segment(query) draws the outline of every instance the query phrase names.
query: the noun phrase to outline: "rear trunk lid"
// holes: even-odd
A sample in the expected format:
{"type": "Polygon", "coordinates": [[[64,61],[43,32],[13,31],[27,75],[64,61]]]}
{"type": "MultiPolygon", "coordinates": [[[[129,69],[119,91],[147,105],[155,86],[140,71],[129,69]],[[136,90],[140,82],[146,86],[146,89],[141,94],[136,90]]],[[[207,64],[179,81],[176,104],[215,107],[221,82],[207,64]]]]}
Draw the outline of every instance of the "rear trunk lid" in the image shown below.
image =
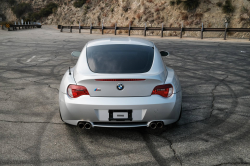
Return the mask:
{"type": "Polygon", "coordinates": [[[79,85],[81,85],[86,87],[90,95],[90,96],[97,97],[133,97],[150,96],[155,86],[160,85],[164,83],[165,79],[161,76],[163,74],[148,76],[144,76],[128,75],[121,77],[120,75],[119,77],[112,74],[113,75],[99,76],[93,76],[90,78],[86,78],[81,80],[76,83],[79,85]]]}

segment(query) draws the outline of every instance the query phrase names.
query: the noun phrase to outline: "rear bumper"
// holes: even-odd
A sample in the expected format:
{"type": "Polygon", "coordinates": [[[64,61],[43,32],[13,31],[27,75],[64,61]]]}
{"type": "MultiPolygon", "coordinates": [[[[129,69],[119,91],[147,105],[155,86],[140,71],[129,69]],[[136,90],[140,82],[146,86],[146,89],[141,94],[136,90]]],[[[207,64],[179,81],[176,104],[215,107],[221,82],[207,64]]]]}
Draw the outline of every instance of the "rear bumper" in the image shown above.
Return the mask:
{"type": "Polygon", "coordinates": [[[115,128],[123,128],[138,127],[147,127],[150,125],[146,122],[122,122],[124,123],[120,122],[90,122],[93,128],[94,127],[100,127],[115,128]]]}
{"type": "Polygon", "coordinates": [[[145,97],[98,97],[82,96],[78,98],[74,99],[71,98],[66,94],[59,92],[59,97],[60,111],[62,119],[65,122],[73,125],[77,125],[79,121],[84,121],[92,123],[92,127],[116,127],[120,128],[125,127],[141,127],[148,126],[151,121],[163,121],[165,125],[170,124],[176,121],[180,115],[182,99],[182,93],[181,91],[168,98],[164,98],[160,96],[156,95],[145,97]],[[109,110],[129,110],[128,109],[133,111],[132,114],[133,121],[109,121],[109,110]]]}

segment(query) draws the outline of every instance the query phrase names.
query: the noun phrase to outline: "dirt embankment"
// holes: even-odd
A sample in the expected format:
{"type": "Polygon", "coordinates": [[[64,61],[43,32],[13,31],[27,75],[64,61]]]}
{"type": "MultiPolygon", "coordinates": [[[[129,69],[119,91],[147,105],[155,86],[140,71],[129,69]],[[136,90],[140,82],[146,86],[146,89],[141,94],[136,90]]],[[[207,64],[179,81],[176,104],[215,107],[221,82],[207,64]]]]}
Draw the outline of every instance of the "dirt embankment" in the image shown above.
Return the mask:
{"type": "MultiPolygon", "coordinates": [[[[225,6],[227,0],[200,0],[198,7],[190,10],[190,8],[187,9],[185,1],[179,0],[101,0],[87,0],[83,6],[79,8],[74,7],[75,0],[22,0],[22,2],[27,2],[32,4],[32,5],[36,12],[48,3],[53,1],[58,4],[57,10],[47,18],[42,18],[40,21],[44,24],[78,25],[89,25],[92,23],[94,25],[101,25],[103,21],[105,26],[114,26],[116,22],[118,26],[137,26],[144,26],[147,22],[147,26],[154,27],[161,26],[163,24],[168,27],[179,27],[183,24],[184,27],[200,27],[203,22],[205,27],[212,27],[216,28],[221,27],[225,27],[225,22],[229,22],[229,27],[238,28],[250,28],[250,0],[231,0],[231,4],[233,8],[233,11],[227,13],[223,12],[223,6],[225,6]]],[[[9,7],[5,5],[4,10],[8,20],[16,20],[16,18],[9,7]]],[[[249,33],[230,33],[227,35],[239,38],[248,38],[249,33]]],[[[224,33],[205,33],[204,37],[222,37],[224,33]]],[[[198,36],[201,34],[197,32],[186,32],[183,36],[198,36]]],[[[179,32],[163,32],[168,36],[175,36],[179,35],[179,32]]],[[[160,32],[153,31],[148,33],[154,35],[159,35],[160,32]]],[[[144,32],[137,31],[139,32],[133,31],[132,34],[141,34],[144,32]]],[[[118,33],[128,33],[125,31],[118,31],[118,33]]],[[[105,31],[105,33],[110,33],[113,31],[105,31]]],[[[185,0],[190,1],[192,0],[185,0]]]]}

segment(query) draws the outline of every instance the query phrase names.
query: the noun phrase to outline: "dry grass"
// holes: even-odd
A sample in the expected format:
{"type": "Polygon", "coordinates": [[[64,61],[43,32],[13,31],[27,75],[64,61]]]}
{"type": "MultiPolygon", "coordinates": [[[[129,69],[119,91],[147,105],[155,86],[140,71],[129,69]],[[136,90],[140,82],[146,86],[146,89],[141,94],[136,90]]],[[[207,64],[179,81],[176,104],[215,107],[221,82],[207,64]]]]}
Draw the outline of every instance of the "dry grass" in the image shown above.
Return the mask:
{"type": "Polygon", "coordinates": [[[229,36],[233,36],[236,32],[227,32],[228,37],[229,36]]]}
{"type": "Polygon", "coordinates": [[[194,14],[195,18],[202,18],[203,17],[203,13],[196,13],[194,14]]]}
{"type": "Polygon", "coordinates": [[[247,13],[249,12],[249,8],[248,10],[247,8],[243,6],[241,9],[241,12],[242,14],[247,13]]]}
{"type": "Polygon", "coordinates": [[[137,13],[136,16],[136,17],[139,21],[142,17],[142,13],[137,13]]]}
{"type": "Polygon", "coordinates": [[[109,34],[110,32],[110,30],[104,30],[104,34],[109,34]]]}
{"type": "Polygon", "coordinates": [[[181,13],[181,19],[184,20],[188,20],[188,14],[186,13],[181,13]]]}
{"type": "Polygon", "coordinates": [[[157,24],[160,24],[164,22],[163,20],[156,20],[157,24]]]}
{"type": "Polygon", "coordinates": [[[148,20],[150,24],[153,24],[154,22],[154,18],[149,18],[148,20]]]}
{"type": "Polygon", "coordinates": [[[158,5],[160,6],[164,5],[166,2],[167,1],[163,1],[158,5]]]}
{"type": "Polygon", "coordinates": [[[204,10],[204,13],[207,12],[211,11],[211,8],[207,8],[205,12],[204,10]]]}
{"type": "Polygon", "coordinates": [[[132,26],[134,22],[133,20],[130,20],[128,24],[129,27],[129,25],[132,26]]]}
{"type": "Polygon", "coordinates": [[[164,17],[160,17],[158,14],[154,19],[155,20],[157,24],[163,23],[164,21],[164,17]]]}
{"type": "Polygon", "coordinates": [[[158,8],[157,6],[154,10],[155,12],[159,12],[160,10],[159,6],[158,8]]]}
{"type": "Polygon", "coordinates": [[[162,11],[166,8],[163,6],[164,7],[160,7],[159,10],[162,11]]]}
{"type": "Polygon", "coordinates": [[[240,22],[245,21],[248,19],[242,16],[240,18],[240,22]]]}
{"type": "Polygon", "coordinates": [[[184,21],[184,25],[187,26],[189,26],[193,24],[194,23],[193,19],[192,21],[184,21]]]}
{"type": "Polygon", "coordinates": [[[110,27],[111,25],[111,27],[115,27],[115,23],[111,23],[110,27]]]}
{"type": "Polygon", "coordinates": [[[201,21],[200,20],[196,20],[195,22],[194,20],[194,25],[200,25],[201,23],[201,21]]]}
{"type": "Polygon", "coordinates": [[[160,16],[158,15],[153,19],[158,20],[160,19],[160,16]]]}
{"type": "Polygon", "coordinates": [[[146,0],[148,1],[146,2],[153,3],[153,0],[146,0]]]}
{"type": "Polygon", "coordinates": [[[142,7],[144,4],[144,0],[141,2],[142,7]]]}
{"type": "Polygon", "coordinates": [[[173,33],[173,36],[177,36],[177,32],[175,30],[173,33]]]}

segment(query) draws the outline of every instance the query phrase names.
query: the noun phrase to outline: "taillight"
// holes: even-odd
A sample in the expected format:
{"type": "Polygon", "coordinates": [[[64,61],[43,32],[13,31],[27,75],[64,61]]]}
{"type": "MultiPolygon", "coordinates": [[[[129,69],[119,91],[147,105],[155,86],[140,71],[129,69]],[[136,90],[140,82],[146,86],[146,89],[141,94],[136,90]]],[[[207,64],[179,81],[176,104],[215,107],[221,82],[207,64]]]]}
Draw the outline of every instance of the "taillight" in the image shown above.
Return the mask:
{"type": "Polygon", "coordinates": [[[73,98],[76,98],[83,95],[89,95],[89,93],[87,89],[85,88],[87,87],[76,85],[69,85],[67,91],[68,95],[73,98]]]}
{"type": "Polygon", "coordinates": [[[159,95],[163,97],[170,97],[173,93],[173,86],[170,84],[166,84],[164,85],[160,85],[156,86],[152,92],[152,95],[159,95]]]}

